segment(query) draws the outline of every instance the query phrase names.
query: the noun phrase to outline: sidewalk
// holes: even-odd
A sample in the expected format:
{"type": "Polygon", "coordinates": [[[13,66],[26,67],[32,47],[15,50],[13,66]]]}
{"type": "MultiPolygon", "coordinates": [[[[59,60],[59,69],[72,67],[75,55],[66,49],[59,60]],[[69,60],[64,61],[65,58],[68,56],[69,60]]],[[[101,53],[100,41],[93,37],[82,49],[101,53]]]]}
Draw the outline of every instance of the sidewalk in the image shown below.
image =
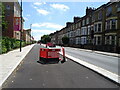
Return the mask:
{"type": "MultiPolygon", "coordinates": [[[[78,50],[88,52],[95,52],[96,53],[105,55],[109,56],[120,57],[120,55],[116,53],[112,53],[99,51],[92,50],[84,49],[76,48],[72,47],[68,47],[76,50],[78,50]]],[[[41,44],[41,45],[45,47],[45,44],[41,44]]]]}
{"type": "Polygon", "coordinates": [[[22,48],[22,52],[20,52],[20,49],[17,49],[9,52],[5,54],[0,55],[0,88],[2,88],[2,85],[5,81],[17,67],[22,61],[26,55],[27,55],[34,45],[34,44],[27,46],[22,48]]]}
{"type": "Polygon", "coordinates": [[[119,54],[115,53],[111,53],[107,52],[97,51],[93,50],[93,51],[92,50],[84,49],[77,48],[69,47],[70,48],[83,51],[89,52],[93,52],[100,54],[106,55],[110,56],[119,57],[119,54]]]}

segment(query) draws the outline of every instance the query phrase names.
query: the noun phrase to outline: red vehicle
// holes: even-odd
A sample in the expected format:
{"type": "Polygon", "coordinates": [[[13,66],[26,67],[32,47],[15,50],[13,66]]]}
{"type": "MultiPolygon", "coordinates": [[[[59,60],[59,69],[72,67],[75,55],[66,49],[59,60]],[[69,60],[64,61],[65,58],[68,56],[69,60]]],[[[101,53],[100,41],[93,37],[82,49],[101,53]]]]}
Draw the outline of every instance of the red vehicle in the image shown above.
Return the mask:
{"type": "Polygon", "coordinates": [[[39,61],[45,63],[46,63],[51,60],[51,61],[55,60],[59,62],[61,59],[62,61],[61,60],[62,64],[65,60],[65,55],[64,54],[65,54],[63,49],[63,59],[63,60],[58,57],[60,57],[59,54],[60,50],[61,52],[61,48],[51,47],[53,48],[40,48],[39,57],[39,61]]]}
{"type": "Polygon", "coordinates": [[[46,44],[46,48],[47,46],[51,47],[55,47],[56,45],[50,42],[46,44]]]}

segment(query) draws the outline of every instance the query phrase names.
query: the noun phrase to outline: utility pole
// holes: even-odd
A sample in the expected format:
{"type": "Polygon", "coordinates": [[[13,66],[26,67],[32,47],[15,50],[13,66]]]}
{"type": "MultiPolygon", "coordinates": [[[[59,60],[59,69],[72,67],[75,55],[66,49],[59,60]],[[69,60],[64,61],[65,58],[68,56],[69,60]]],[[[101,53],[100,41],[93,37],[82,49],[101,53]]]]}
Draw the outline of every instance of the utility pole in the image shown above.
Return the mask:
{"type": "Polygon", "coordinates": [[[22,45],[22,0],[21,1],[21,14],[20,12],[21,16],[21,24],[20,37],[20,53],[22,51],[22,47],[21,49],[22,45]]]}

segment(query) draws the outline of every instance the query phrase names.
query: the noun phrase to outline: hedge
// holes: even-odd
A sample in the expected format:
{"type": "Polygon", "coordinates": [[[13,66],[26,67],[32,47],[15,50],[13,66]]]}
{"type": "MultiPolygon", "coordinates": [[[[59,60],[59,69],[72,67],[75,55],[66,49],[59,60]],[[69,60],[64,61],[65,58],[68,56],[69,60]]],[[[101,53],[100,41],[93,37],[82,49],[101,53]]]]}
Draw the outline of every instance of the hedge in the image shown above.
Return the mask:
{"type": "MultiPolygon", "coordinates": [[[[2,47],[1,51],[2,50],[0,53],[0,54],[5,53],[7,53],[9,51],[20,47],[20,40],[12,38],[6,37],[2,37],[2,41],[1,39],[0,42],[2,47]]],[[[22,41],[22,47],[23,47],[32,43],[28,42],[30,43],[27,43],[24,41],[22,41]]]]}

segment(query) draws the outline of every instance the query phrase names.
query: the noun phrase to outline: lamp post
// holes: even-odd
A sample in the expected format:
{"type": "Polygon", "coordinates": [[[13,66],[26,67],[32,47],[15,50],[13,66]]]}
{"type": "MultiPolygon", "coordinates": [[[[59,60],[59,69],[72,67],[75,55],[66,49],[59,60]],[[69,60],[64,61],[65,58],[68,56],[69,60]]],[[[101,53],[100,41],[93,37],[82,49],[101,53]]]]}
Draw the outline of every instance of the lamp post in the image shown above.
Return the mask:
{"type": "Polygon", "coordinates": [[[21,24],[20,37],[20,53],[22,51],[21,46],[22,48],[22,0],[21,1],[21,14],[20,12],[21,18],[21,24]]]}

